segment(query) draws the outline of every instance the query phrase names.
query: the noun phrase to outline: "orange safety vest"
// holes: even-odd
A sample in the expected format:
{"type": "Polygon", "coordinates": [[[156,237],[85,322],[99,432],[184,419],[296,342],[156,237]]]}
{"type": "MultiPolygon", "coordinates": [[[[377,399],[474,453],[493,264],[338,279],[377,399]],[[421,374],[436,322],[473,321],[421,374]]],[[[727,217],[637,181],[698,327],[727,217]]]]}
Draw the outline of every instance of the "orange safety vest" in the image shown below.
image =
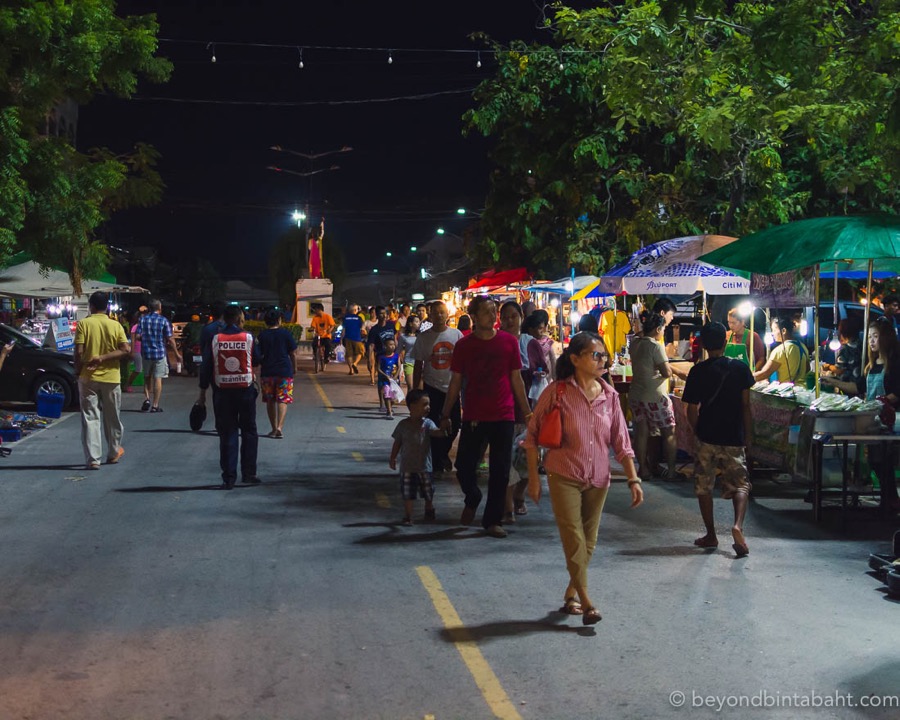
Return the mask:
{"type": "Polygon", "coordinates": [[[214,336],[212,343],[214,383],[221,389],[235,389],[250,388],[253,382],[252,361],[253,335],[247,332],[242,332],[234,334],[227,334],[221,333],[214,336]]]}

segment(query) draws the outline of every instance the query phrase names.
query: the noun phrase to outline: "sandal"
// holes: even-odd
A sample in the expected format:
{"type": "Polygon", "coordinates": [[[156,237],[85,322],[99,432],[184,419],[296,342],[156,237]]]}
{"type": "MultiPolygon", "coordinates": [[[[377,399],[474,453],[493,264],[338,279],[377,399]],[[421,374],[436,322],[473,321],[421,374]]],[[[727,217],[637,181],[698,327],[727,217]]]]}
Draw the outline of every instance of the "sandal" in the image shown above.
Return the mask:
{"type": "Polygon", "coordinates": [[[575,597],[565,598],[564,605],[559,610],[560,613],[571,615],[583,615],[583,609],[579,601],[575,597]]]}
{"type": "Polygon", "coordinates": [[[522,516],[527,515],[528,512],[526,507],[524,501],[522,503],[515,506],[515,515],[522,516]]]}
{"type": "Polygon", "coordinates": [[[595,608],[588,608],[583,611],[582,621],[584,625],[591,625],[599,623],[602,619],[600,612],[595,608]]]}
{"type": "Polygon", "coordinates": [[[700,548],[718,548],[718,543],[717,539],[711,539],[706,536],[698,538],[692,543],[696,546],[700,548]]]}

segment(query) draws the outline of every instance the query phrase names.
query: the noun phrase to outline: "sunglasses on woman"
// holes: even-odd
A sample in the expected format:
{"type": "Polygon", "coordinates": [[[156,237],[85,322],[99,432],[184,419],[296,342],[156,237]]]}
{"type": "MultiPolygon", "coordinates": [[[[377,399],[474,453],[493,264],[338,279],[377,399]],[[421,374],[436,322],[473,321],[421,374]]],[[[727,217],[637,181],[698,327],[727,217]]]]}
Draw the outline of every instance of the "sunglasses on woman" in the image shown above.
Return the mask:
{"type": "Polygon", "coordinates": [[[589,351],[581,354],[586,354],[590,356],[594,361],[599,361],[600,359],[604,359],[608,357],[607,353],[603,353],[598,351],[589,351]]]}

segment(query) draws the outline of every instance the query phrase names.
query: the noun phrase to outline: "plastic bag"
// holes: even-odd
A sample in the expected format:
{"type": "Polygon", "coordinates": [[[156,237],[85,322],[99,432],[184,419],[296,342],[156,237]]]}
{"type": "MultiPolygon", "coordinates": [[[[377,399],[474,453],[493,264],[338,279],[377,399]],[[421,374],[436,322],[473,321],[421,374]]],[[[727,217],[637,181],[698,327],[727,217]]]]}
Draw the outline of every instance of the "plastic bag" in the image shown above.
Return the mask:
{"type": "Polygon", "coordinates": [[[396,403],[403,403],[405,399],[405,394],[399,384],[394,379],[390,379],[389,384],[391,399],[396,403]]]}
{"type": "Polygon", "coordinates": [[[531,387],[528,394],[528,398],[533,402],[537,402],[542,392],[548,387],[549,383],[548,379],[546,375],[535,376],[531,387]]]}

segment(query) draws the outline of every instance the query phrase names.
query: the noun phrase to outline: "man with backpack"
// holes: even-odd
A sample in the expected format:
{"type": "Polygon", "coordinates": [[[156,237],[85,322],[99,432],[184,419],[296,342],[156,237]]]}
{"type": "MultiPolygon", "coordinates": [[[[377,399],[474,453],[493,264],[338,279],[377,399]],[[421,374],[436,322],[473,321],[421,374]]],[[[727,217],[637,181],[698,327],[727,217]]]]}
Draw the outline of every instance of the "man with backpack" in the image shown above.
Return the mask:
{"type": "Polygon", "coordinates": [[[743,523],[751,490],[744,448],[750,445],[751,425],[749,390],[755,382],[749,366],[740,360],[725,357],[726,329],[720,322],[706,324],[700,331],[701,342],[710,357],[692,368],[687,379],[682,399],[687,406],[687,418],[697,437],[694,481],[701,514],[707,533],[693,543],[702,548],[716,548],[718,544],[714,522],[712,492],[718,471],[722,474],[722,498],[733,500],[734,522],[731,530],[736,557],[743,557],[750,553],[743,532],[743,523]]]}

